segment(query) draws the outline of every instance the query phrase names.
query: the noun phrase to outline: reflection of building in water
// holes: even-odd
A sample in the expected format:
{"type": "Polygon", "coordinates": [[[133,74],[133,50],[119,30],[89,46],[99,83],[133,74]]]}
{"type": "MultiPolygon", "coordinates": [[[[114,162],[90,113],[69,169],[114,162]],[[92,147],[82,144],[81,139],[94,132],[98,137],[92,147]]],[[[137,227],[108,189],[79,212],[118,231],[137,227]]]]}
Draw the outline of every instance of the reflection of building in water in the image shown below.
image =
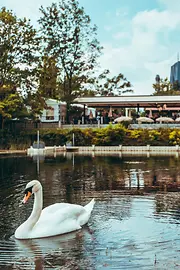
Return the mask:
{"type": "Polygon", "coordinates": [[[156,168],[155,164],[153,168],[148,166],[147,162],[142,166],[141,164],[141,169],[138,169],[136,165],[132,164],[132,166],[125,170],[124,178],[125,182],[125,188],[131,189],[138,188],[136,189],[141,189],[148,192],[148,191],[155,190],[163,190],[172,191],[172,190],[176,191],[180,185],[180,175],[179,171],[174,169],[173,171],[169,169],[167,169],[166,165],[165,165],[160,168],[156,168]]]}
{"type": "Polygon", "coordinates": [[[161,169],[153,171],[153,170],[149,173],[145,173],[144,176],[144,186],[145,190],[155,189],[159,190],[176,191],[180,185],[180,174],[177,172],[172,174],[172,171],[168,170],[161,169]]]}
{"type": "Polygon", "coordinates": [[[144,186],[144,179],[143,175],[142,170],[138,169],[139,170],[135,169],[130,169],[127,173],[125,177],[125,187],[128,188],[143,188],[144,186]]]}
{"type": "Polygon", "coordinates": [[[168,158],[164,160],[151,158],[145,160],[138,157],[135,159],[131,160],[124,158],[123,163],[119,157],[114,157],[112,162],[112,157],[94,157],[90,156],[86,157],[82,156],[77,156],[71,153],[71,155],[58,157],[58,162],[54,157],[51,163],[51,158],[46,158],[44,163],[41,164],[40,175],[41,181],[46,183],[46,187],[48,187],[48,191],[53,197],[54,201],[60,201],[62,197],[64,201],[73,202],[77,201],[82,202],[86,196],[92,197],[94,193],[100,194],[107,191],[139,190],[147,192],[155,190],[177,190],[178,186],[180,186],[180,175],[176,161],[174,158],[170,159],[168,158]],[[174,168],[173,170],[167,168],[174,168]]]}

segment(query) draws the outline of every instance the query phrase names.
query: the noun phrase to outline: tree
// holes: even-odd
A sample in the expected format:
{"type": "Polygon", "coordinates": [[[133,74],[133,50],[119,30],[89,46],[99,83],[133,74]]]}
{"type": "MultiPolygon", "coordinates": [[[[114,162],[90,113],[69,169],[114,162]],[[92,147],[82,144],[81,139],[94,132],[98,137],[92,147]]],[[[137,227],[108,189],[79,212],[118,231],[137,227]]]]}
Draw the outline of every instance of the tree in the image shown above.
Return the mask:
{"type": "Polygon", "coordinates": [[[0,103],[0,121],[1,125],[0,129],[4,127],[4,123],[6,119],[10,119],[17,116],[17,114],[22,113],[22,111],[24,111],[22,99],[20,98],[18,93],[10,88],[10,87],[4,85],[0,87],[0,98],[1,96],[0,103]]]}
{"type": "Polygon", "coordinates": [[[4,84],[8,84],[17,89],[18,87],[24,90],[31,89],[34,87],[36,72],[35,65],[38,60],[37,54],[39,42],[39,38],[37,36],[36,30],[30,25],[30,21],[25,18],[23,19],[18,19],[12,12],[2,8],[0,12],[0,66],[1,80],[4,84]]]}
{"type": "Polygon", "coordinates": [[[36,88],[37,78],[37,64],[38,60],[37,53],[39,45],[39,39],[37,36],[36,30],[31,26],[30,21],[25,18],[21,19],[17,18],[12,12],[3,7],[0,11],[0,120],[1,124],[5,121],[14,117],[18,117],[24,113],[25,117],[28,111],[24,104],[27,93],[36,88]]]}
{"type": "Polygon", "coordinates": [[[42,15],[39,20],[42,35],[45,46],[44,47],[44,54],[50,56],[57,58],[57,66],[61,72],[60,76],[61,96],[62,99],[67,102],[67,111],[70,104],[74,99],[76,90],[80,90],[81,85],[79,82],[86,82],[88,77],[91,72],[97,65],[97,61],[102,49],[96,37],[97,27],[95,26],[91,26],[91,21],[89,16],[85,14],[84,8],[79,7],[78,1],[74,0],[60,0],[58,4],[54,3],[49,7],[45,8],[41,6],[40,10],[42,15]],[[78,84],[76,81],[78,78],[78,84]],[[77,89],[77,84],[79,88],[77,89]]]}
{"type": "Polygon", "coordinates": [[[43,97],[48,98],[55,98],[53,99],[59,98],[58,87],[58,80],[57,82],[59,70],[57,67],[56,63],[56,59],[53,57],[44,56],[43,58],[42,65],[40,65],[39,74],[39,91],[43,97]]]}
{"type": "Polygon", "coordinates": [[[180,93],[178,86],[178,83],[176,82],[173,84],[171,84],[167,77],[164,79],[160,78],[157,82],[153,84],[153,87],[155,91],[153,94],[154,95],[179,95],[180,93]]]}
{"type": "Polygon", "coordinates": [[[95,90],[92,93],[92,94],[97,95],[97,94],[103,96],[109,96],[120,95],[129,92],[133,92],[131,83],[126,79],[122,73],[119,73],[117,76],[109,77],[110,72],[107,68],[107,70],[104,70],[99,76],[89,79],[89,87],[95,90]]]}

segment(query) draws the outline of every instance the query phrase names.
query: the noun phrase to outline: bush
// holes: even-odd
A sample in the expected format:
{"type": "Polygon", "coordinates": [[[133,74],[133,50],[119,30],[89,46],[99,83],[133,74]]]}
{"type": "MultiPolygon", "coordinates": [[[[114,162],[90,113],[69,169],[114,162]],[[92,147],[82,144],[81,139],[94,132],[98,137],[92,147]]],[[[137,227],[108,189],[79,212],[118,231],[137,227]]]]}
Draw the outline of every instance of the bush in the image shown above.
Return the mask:
{"type": "MultiPolygon", "coordinates": [[[[175,129],[175,130],[170,129],[148,130],[149,129],[132,130],[126,129],[124,125],[119,124],[113,125],[109,124],[106,128],[97,128],[93,129],[89,128],[85,129],[76,128],[72,129],[44,129],[40,130],[40,138],[45,144],[45,146],[55,146],[53,145],[61,146],[65,145],[68,140],[72,143],[74,132],[75,146],[89,146],[93,145],[102,146],[125,145],[165,145],[180,145],[180,130],[175,129]]],[[[10,132],[6,130],[0,130],[0,149],[26,149],[31,146],[33,142],[37,140],[37,129],[29,131],[28,130],[17,133],[10,132]]]]}
{"type": "Polygon", "coordinates": [[[74,141],[76,146],[80,146],[84,145],[88,146],[92,145],[92,142],[93,134],[91,129],[85,129],[75,128],[73,129],[72,129],[68,131],[67,130],[67,134],[66,138],[67,140],[72,142],[73,140],[73,133],[74,135],[74,141]]]}
{"type": "Polygon", "coordinates": [[[42,141],[44,141],[46,146],[53,146],[55,145],[60,146],[58,145],[62,146],[66,144],[67,138],[66,139],[67,135],[67,131],[62,129],[45,129],[41,131],[40,132],[40,137],[42,141]]]}
{"type": "Polygon", "coordinates": [[[92,144],[97,145],[101,145],[105,146],[112,145],[118,145],[123,144],[126,133],[126,129],[124,126],[120,125],[110,125],[105,128],[99,129],[95,129],[94,134],[94,136],[92,140],[92,144]]]}
{"type": "Polygon", "coordinates": [[[170,144],[175,145],[180,145],[180,131],[178,130],[174,130],[170,132],[169,136],[169,140],[170,144]]]}

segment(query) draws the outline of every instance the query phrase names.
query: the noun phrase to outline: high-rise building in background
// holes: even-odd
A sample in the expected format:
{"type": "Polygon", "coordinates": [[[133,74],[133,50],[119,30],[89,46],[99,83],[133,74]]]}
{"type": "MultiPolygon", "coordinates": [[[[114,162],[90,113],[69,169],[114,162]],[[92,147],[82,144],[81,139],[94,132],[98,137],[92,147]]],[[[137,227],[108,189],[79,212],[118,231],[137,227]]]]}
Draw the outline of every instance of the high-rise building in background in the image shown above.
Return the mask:
{"type": "Polygon", "coordinates": [[[159,74],[157,74],[155,78],[155,80],[156,84],[160,84],[160,81],[161,79],[159,74]]]}
{"type": "Polygon", "coordinates": [[[176,85],[177,88],[177,85],[179,90],[180,86],[180,62],[178,58],[178,61],[173,65],[171,67],[170,80],[171,84],[176,85]]]}

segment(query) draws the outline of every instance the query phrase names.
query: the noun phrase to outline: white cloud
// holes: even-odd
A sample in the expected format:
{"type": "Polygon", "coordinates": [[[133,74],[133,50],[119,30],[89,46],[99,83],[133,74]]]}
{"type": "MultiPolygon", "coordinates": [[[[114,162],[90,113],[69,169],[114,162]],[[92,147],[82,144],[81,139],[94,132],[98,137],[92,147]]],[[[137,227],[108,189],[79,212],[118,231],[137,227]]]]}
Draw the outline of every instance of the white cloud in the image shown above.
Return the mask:
{"type": "MultiPolygon", "coordinates": [[[[115,47],[111,41],[108,43],[104,44],[104,54],[101,59],[101,65],[109,68],[113,74],[123,73],[133,84],[135,90],[134,94],[151,94],[153,91],[152,87],[156,74],[160,74],[161,78],[169,77],[171,65],[175,62],[177,53],[173,49],[179,49],[179,44],[174,44],[170,47],[164,42],[162,37],[168,38],[168,36],[172,31],[179,30],[180,24],[180,17],[177,10],[169,9],[167,9],[160,11],[156,9],[143,11],[138,13],[132,18],[130,27],[127,31],[119,32],[113,35],[113,38],[117,40],[122,38],[126,38],[130,33],[130,38],[129,43],[125,46],[119,42],[118,46],[115,47]]],[[[158,0],[169,8],[170,1],[166,0],[158,0]]]]}
{"type": "Polygon", "coordinates": [[[159,3],[163,5],[163,6],[169,10],[176,11],[176,12],[180,10],[180,1],[178,0],[172,0],[174,1],[170,0],[158,0],[159,3]]]}
{"type": "Polygon", "coordinates": [[[166,10],[165,11],[151,10],[150,11],[146,11],[140,12],[134,17],[132,21],[134,26],[141,29],[145,31],[156,33],[160,31],[168,29],[168,30],[173,29],[178,26],[180,22],[180,18],[179,13],[166,10]]]}

